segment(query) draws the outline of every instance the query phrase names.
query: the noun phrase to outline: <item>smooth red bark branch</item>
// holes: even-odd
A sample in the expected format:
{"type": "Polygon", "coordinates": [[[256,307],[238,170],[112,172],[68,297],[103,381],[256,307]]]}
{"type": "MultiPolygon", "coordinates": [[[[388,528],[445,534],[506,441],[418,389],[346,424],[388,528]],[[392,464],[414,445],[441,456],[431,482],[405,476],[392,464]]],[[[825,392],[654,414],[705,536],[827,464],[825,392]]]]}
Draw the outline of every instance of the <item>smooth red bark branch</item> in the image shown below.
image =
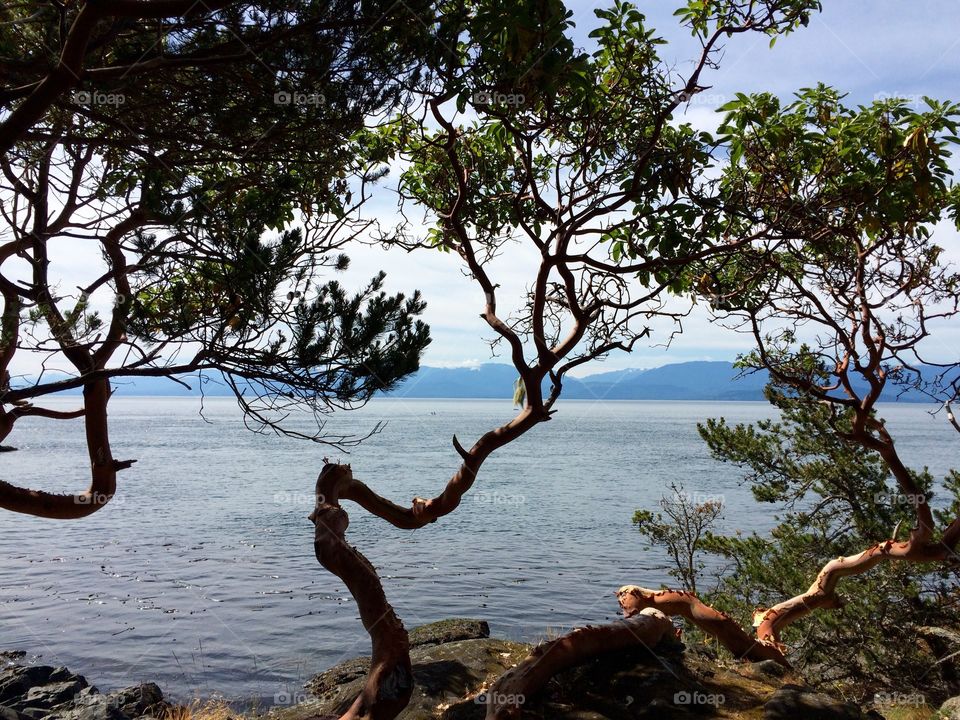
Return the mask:
{"type": "Polygon", "coordinates": [[[391,720],[405,708],[411,696],[414,682],[407,634],[402,623],[387,600],[379,576],[371,563],[355,548],[346,542],[345,533],[349,523],[348,515],[339,505],[340,494],[354,481],[348,465],[325,464],[316,483],[316,507],[309,517],[315,524],[315,554],[322,566],[344,582],[357,603],[362,622],[372,641],[371,667],[362,691],[340,720],[391,720]]]}
{"type": "Polygon", "coordinates": [[[626,617],[631,617],[647,608],[654,608],[672,616],[680,616],[690,621],[706,633],[714,637],[736,657],[753,661],[773,660],[785,666],[789,665],[780,647],[773,643],[756,639],[747,634],[732,618],[702,602],[697,596],[689,592],[673,590],[656,591],[629,584],[616,591],[618,601],[626,617]]]}
{"type": "Polygon", "coordinates": [[[781,633],[788,626],[817,609],[835,609],[842,606],[842,601],[836,592],[840,579],[865,573],[884,561],[898,560],[917,563],[945,561],[956,556],[954,549],[960,537],[960,518],[949,525],[939,542],[918,543],[912,538],[904,543],[891,539],[878,543],[855,555],[836,558],[824,565],[807,591],[786,600],[766,610],[758,609],[753,617],[757,635],[753,639],[730,617],[704,603],[693,593],[673,590],[655,591],[631,585],[621,587],[617,592],[618,600],[627,618],[645,608],[655,607],[668,614],[684,617],[715,638],[736,657],[755,661],[769,659],[788,665],[783,653],[786,649],[780,640],[781,633]]]}
{"type": "Polygon", "coordinates": [[[16,417],[41,417],[49,419],[67,420],[81,418],[87,413],[84,407],[68,411],[55,410],[48,408],[38,407],[28,404],[28,405],[15,407],[10,413],[16,417]]]}
{"type": "Polygon", "coordinates": [[[948,421],[954,428],[958,432],[960,432],[960,423],[956,418],[954,414],[950,403],[949,402],[945,404],[946,408],[946,416],[948,421]]]}
{"type": "Polygon", "coordinates": [[[899,560],[920,563],[946,560],[954,554],[952,548],[943,542],[937,543],[918,544],[912,541],[902,542],[887,540],[871,547],[856,555],[836,558],[823,567],[814,582],[806,592],[789,599],[765,611],[758,611],[755,617],[756,634],[759,639],[779,643],[779,636],[784,628],[816,609],[840,607],[841,603],[836,594],[837,585],[842,578],[865,573],[880,563],[889,560],[899,560]]]}
{"type": "Polygon", "coordinates": [[[538,645],[524,660],[501,676],[487,692],[486,720],[512,720],[520,718],[525,701],[539,692],[553,676],[565,669],[581,664],[600,655],[637,646],[654,647],[673,627],[668,617],[658,609],[647,608],[625,619],[604,625],[579,628],[555,640],[538,645]]]}
{"type": "MultiPolygon", "coordinates": [[[[116,477],[119,470],[129,467],[134,461],[118,461],[113,458],[110,447],[107,414],[107,405],[110,395],[110,383],[105,379],[88,383],[84,388],[84,403],[85,431],[91,470],[91,484],[87,490],[73,495],[51,493],[20,487],[0,480],[0,508],[30,515],[54,519],[75,519],[87,516],[105,506],[116,493],[116,477]]],[[[8,411],[0,422],[0,431],[5,437],[12,428],[14,419],[8,411]]]]}
{"type": "Polygon", "coordinates": [[[507,424],[486,433],[469,449],[460,454],[464,459],[457,471],[450,479],[442,492],[433,499],[414,498],[410,507],[404,507],[384,498],[376,493],[361,481],[354,479],[344,485],[339,494],[340,499],[354,501],[369,512],[402,529],[418,529],[455,510],[459,505],[464,494],[470,490],[482,464],[491,453],[512,441],[540,422],[550,418],[546,412],[539,412],[528,406],[507,424]]]}

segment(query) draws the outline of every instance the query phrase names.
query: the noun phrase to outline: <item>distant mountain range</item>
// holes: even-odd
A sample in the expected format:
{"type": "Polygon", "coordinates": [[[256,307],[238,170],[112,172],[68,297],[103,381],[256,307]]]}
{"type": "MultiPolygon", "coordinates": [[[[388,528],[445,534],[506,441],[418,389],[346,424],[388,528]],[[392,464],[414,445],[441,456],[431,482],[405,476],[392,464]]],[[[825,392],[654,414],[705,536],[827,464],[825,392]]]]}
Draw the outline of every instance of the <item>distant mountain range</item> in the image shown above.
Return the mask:
{"type": "MultiPolygon", "coordinates": [[[[564,378],[563,397],[567,399],[648,400],[763,400],[762,391],[767,382],[766,374],[757,373],[738,378],[739,372],[728,362],[701,362],[672,364],[648,370],[630,369],[597,374],[581,378],[564,378]]],[[[387,395],[392,397],[429,398],[496,398],[511,397],[517,373],[511,365],[490,363],[470,368],[444,368],[424,367],[387,395]]]]}
{"type": "MultiPolygon", "coordinates": [[[[769,378],[766,371],[743,375],[728,362],[712,361],[698,361],[671,364],[647,370],[631,369],[596,374],[581,378],[565,378],[562,398],[582,400],[687,400],[710,401],[758,401],[764,399],[762,392],[769,378]]],[[[448,368],[424,367],[384,395],[397,398],[511,398],[517,374],[512,365],[490,363],[472,367],[448,368]]],[[[116,379],[117,396],[199,396],[201,388],[197,378],[186,378],[190,391],[177,383],[160,378],[116,379]]],[[[203,383],[202,392],[208,396],[229,396],[231,391],[222,384],[210,380],[203,383]]],[[[928,399],[916,392],[908,392],[898,399],[902,401],[922,401],[928,399]]],[[[898,388],[892,387],[886,391],[883,399],[889,401],[897,399],[898,388]]]]}

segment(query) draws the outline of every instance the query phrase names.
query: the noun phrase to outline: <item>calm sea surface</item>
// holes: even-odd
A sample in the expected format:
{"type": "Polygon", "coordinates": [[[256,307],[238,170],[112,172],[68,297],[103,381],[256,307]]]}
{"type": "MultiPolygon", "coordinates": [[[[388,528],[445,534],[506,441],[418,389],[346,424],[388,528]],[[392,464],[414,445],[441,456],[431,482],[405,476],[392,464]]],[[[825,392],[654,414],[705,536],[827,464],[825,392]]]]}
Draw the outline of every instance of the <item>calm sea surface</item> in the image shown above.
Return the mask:
{"type": "MultiPolygon", "coordinates": [[[[307,678],[339,661],[370,652],[352,600],[342,584],[319,566],[313,554],[312,487],[325,455],[353,463],[354,474],[398,502],[439,493],[458,461],[449,439],[455,431],[464,444],[513,415],[509,401],[377,400],[359,412],[339,414],[328,423],[329,432],[365,431],[381,419],[387,427],[348,455],[308,442],[254,435],[245,429],[232,400],[207,399],[203,419],[193,399],[116,398],[111,404],[115,455],[139,461],[120,475],[120,494],[106,509],[79,521],[49,521],[0,512],[0,648],[25,650],[48,664],[65,664],[105,691],[141,680],[155,680],[175,699],[222,694],[228,698],[272,704],[294,698],[307,678]]],[[[754,504],[736,469],[711,459],[695,425],[710,416],[750,422],[771,414],[765,403],[605,402],[569,401],[554,418],[488,460],[477,485],[457,512],[415,533],[398,530],[352,506],[348,538],[379,567],[389,597],[408,627],[451,616],[485,617],[496,635],[528,640],[588,622],[605,622],[617,616],[613,591],[624,582],[656,586],[667,580],[662,554],[645,549],[630,520],[636,507],[653,507],[671,480],[691,491],[726,497],[725,529],[764,530],[770,523],[770,510],[754,504]]],[[[8,442],[21,450],[0,455],[1,478],[26,485],[74,493],[88,485],[80,423],[22,419],[8,442]]],[[[940,475],[957,459],[960,440],[941,415],[931,419],[922,405],[884,407],[905,458],[940,475]]]]}

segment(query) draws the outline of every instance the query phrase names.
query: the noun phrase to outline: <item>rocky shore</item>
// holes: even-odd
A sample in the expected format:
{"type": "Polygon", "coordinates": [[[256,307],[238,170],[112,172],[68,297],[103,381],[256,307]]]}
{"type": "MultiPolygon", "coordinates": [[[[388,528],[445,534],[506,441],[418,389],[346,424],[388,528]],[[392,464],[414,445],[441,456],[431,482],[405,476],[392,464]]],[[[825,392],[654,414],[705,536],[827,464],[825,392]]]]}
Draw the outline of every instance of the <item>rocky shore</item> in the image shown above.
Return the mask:
{"type": "Polygon", "coordinates": [[[165,717],[171,705],[164,701],[160,688],[155,683],[144,683],[109,693],[102,693],[82,676],[73,673],[64,667],[23,664],[24,652],[0,652],[5,667],[0,671],[0,720],[141,720],[152,720],[165,717]]]}
{"type": "MultiPolygon", "coordinates": [[[[648,718],[712,718],[771,720],[915,720],[937,718],[960,720],[960,697],[947,700],[938,711],[913,697],[889,697],[864,708],[805,686],[802,680],[775,663],[723,663],[706,647],[688,647],[672,638],[651,651],[641,648],[597,660],[559,674],[539,697],[523,699],[524,720],[642,720],[648,718]]],[[[477,620],[447,620],[411,630],[411,653],[417,686],[410,703],[398,720],[483,720],[487,690],[497,677],[528,654],[531,645],[489,637],[488,623],[477,620]]],[[[23,664],[23,654],[1,653],[5,666],[0,671],[0,720],[205,720],[202,712],[190,712],[166,702],[159,687],[151,682],[104,694],[65,668],[23,664]]],[[[305,687],[311,699],[288,706],[276,706],[260,714],[270,720],[334,719],[348,707],[359,690],[370,661],[363,657],[344,662],[312,678],[305,687]]]]}

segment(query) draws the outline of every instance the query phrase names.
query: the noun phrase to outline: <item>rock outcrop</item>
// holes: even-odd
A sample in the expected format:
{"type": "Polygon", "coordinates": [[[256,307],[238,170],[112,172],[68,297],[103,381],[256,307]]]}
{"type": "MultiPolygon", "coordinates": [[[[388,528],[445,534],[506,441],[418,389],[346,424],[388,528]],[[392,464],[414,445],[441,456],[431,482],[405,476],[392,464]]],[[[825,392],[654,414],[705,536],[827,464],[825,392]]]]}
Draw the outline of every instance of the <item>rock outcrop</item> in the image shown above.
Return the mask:
{"type": "Polygon", "coordinates": [[[155,718],[164,714],[169,706],[164,700],[160,689],[155,683],[146,683],[103,694],[96,687],[90,686],[84,677],[73,673],[64,667],[20,664],[24,657],[22,653],[4,652],[3,657],[10,665],[0,670],[0,720],[135,720],[139,718],[155,718]]]}
{"type": "MultiPolygon", "coordinates": [[[[635,720],[707,718],[734,720],[871,720],[906,717],[885,703],[867,710],[807,687],[793,672],[774,662],[741,663],[721,660],[708,646],[686,646],[671,635],[654,648],[639,647],[606,655],[556,675],[540,694],[521,700],[523,720],[635,720]]],[[[397,720],[483,720],[493,681],[528,655],[533,645],[491,637],[486,621],[451,619],[410,630],[412,666],[416,684],[410,703],[397,720]]],[[[29,664],[21,651],[0,652],[0,699],[0,720],[161,720],[172,717],[190,717],[165,700],[159,686],[149,682],[104,694],[67,668],[29,664]]],[[[342,663],[312,678],[305,687],[312,698],[294,705],[270,707],[267,716],[235,713],[225,706],[230,717],[268,720],[336,720],[359,693],[371,661],[367,656],[342,663]]],[[[944,703],[939,717],[960,719],[959,696],[944,703]]]]}

